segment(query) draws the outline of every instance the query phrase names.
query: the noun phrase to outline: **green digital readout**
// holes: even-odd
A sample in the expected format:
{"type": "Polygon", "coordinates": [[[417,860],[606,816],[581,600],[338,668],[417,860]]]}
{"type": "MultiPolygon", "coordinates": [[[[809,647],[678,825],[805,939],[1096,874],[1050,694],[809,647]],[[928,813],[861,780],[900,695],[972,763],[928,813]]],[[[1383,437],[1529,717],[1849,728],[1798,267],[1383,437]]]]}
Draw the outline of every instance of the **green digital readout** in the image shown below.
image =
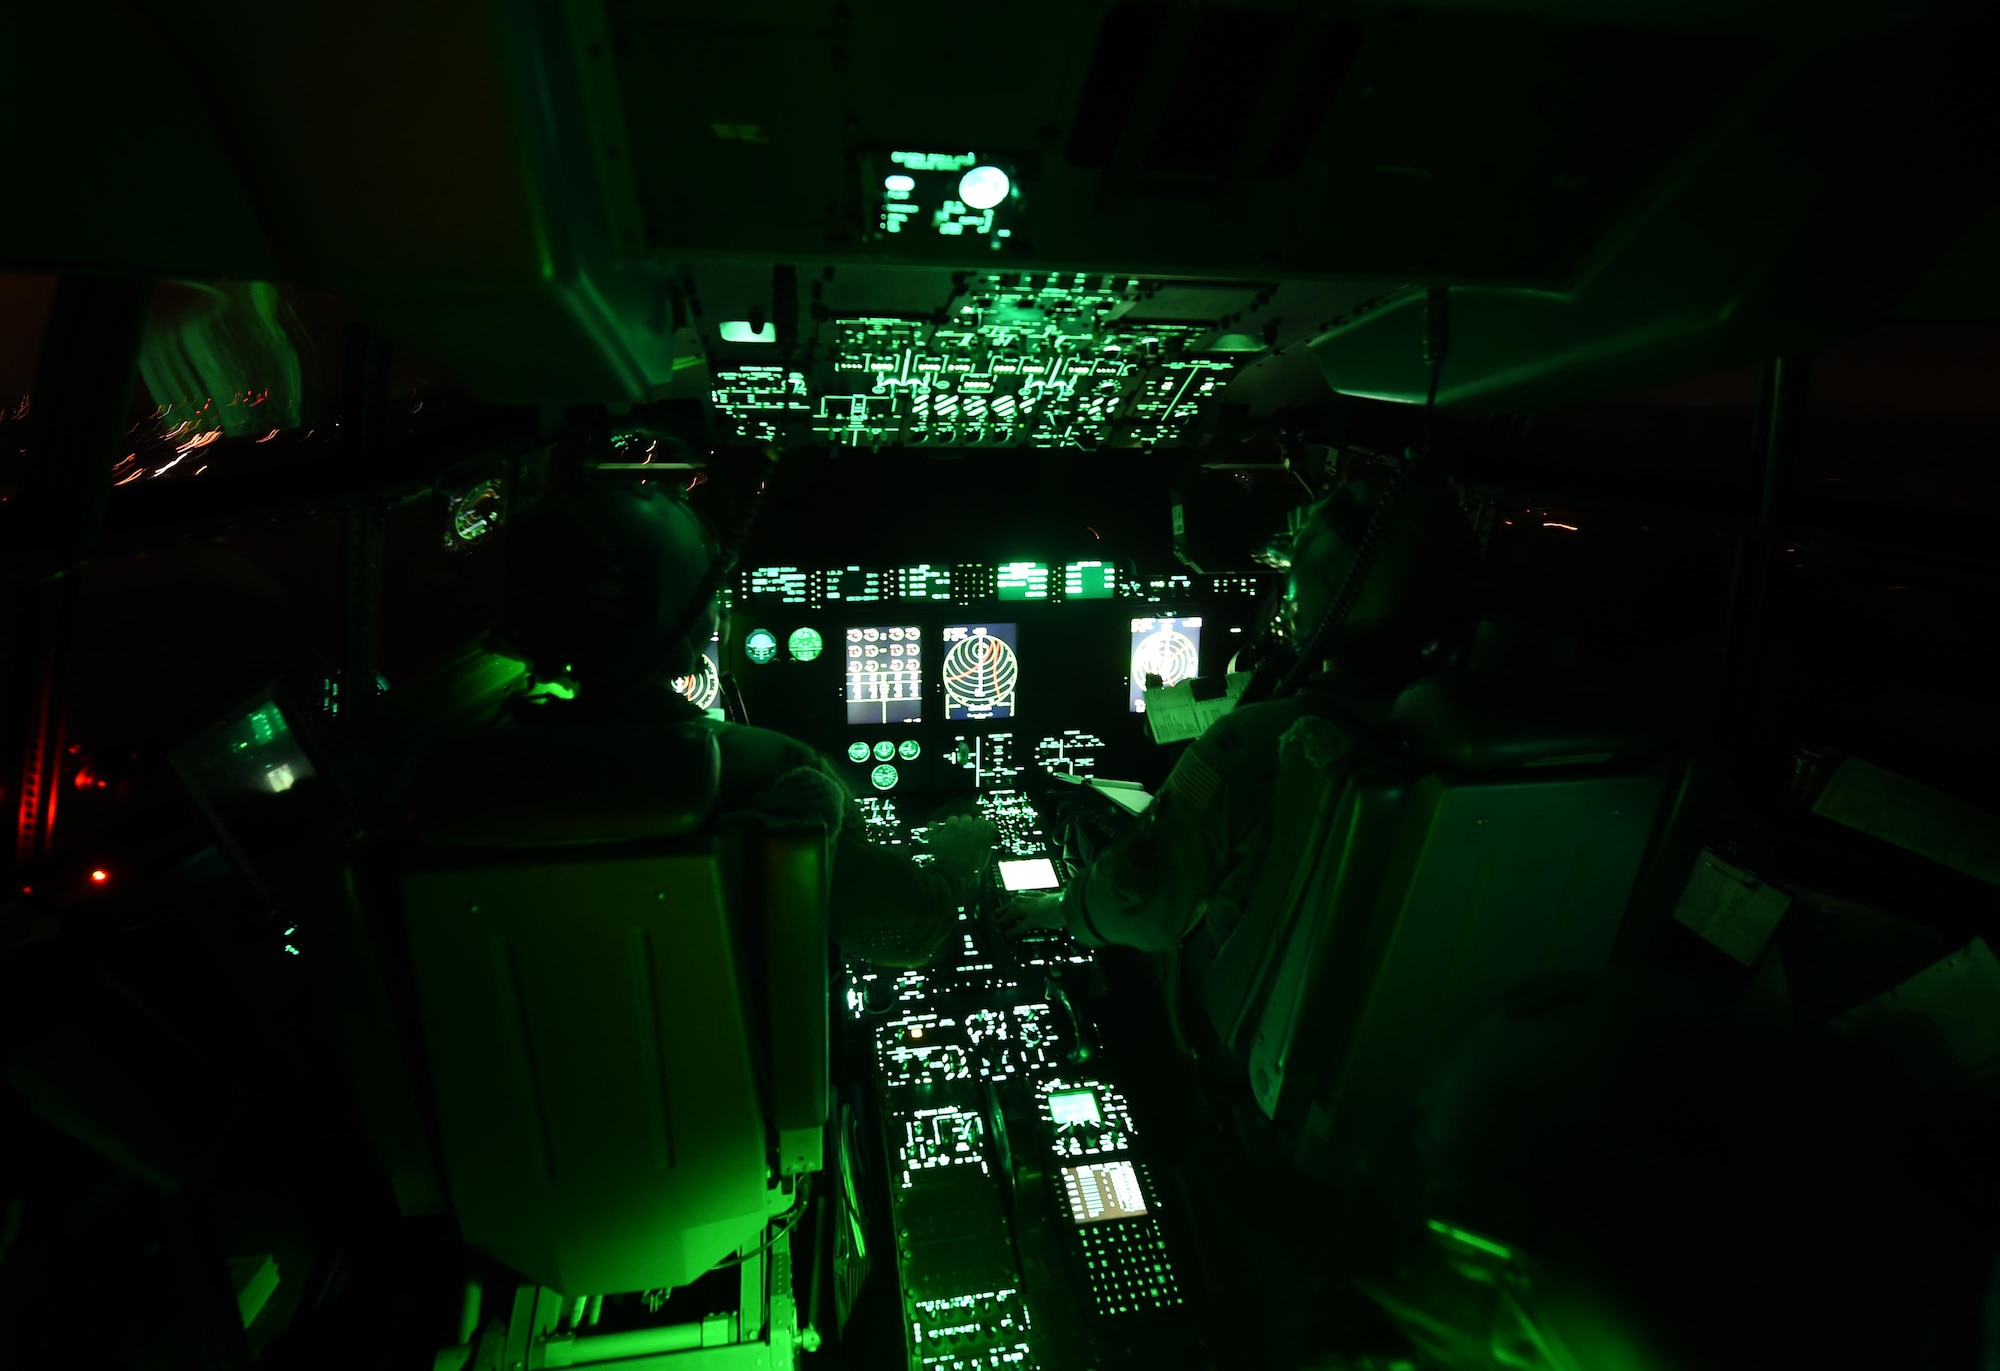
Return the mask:
{"type": "Polygon", "coordinates": [[[1049,568],[1046,564],[1030,562],[1015,562],[1000,565],[997,576],[997,596],[1001,601],[1047,599],[1049,591],[1049,568]]]}
{"type": "Polygon", "coordinates": [[[1086,561],[1068,563],[1064,569],[1064,594],[1068,600],[1114,598],[1117,586],[1117,575],[1115,566],[1099,561],[1086,561]]]}
{"type": "Polygon", "coordinates": [[[887,236],[929,232],[948,238],[985,240],[990,251],[1002,250],[1014,229],[1003,224],[998,212],[1021,197],[1012,177],[1002,167],[985,163],[973,152],[934,152],[894,150],[884,160],[891,169],[881,178],[877,241],[887,236]]]}
{"type": "Polygon", "coordinates": [[[950,601],[951,596],[951,584],[950,567],[942,565],[921,564],[914,567],[904,568],[896,573],[899,598],[906,600],[950,601]]]}

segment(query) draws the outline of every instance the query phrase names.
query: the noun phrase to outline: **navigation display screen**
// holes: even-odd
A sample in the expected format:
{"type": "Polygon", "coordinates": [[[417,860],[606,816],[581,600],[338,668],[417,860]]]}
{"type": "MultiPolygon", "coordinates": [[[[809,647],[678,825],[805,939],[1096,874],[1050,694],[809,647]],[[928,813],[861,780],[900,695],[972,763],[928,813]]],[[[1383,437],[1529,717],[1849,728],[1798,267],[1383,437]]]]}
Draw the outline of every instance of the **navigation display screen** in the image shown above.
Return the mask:
{"type": "Polygon", "coordinates": [[[847,660],[845,697],[849,725],[921,722],[922,698],[921,632],[917,627],[849,628],[845,632],[847,660]]]}
{"type": "Polygon", "coordinates": [[[1006,719],[1014,716],[1019,669],[1016,624],[950,625],[943,630],[944,645],[943,676],[947,719],[956,721],[1006,719]]]}
{"type": "Polygon", "coordinates": [[[1146,678],[1149,674],[1160,676],[1162,685],[1171,686],[1198,674],[1198,658],[1202,618],[1136,618],[1131,621],[1131,665],[1129,701],[1130,712],[1143,713],[1146,678]]]}

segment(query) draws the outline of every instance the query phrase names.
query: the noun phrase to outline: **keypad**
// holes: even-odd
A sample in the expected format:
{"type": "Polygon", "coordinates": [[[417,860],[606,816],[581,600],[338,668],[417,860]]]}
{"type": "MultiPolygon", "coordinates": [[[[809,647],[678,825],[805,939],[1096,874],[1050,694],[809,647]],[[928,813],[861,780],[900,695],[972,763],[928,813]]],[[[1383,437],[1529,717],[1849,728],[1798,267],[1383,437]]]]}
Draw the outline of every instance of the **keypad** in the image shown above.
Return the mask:
{"type": "Polygon", "coordinates": [[[1182,1305],[1183,1300],[1156,1223],[1150,1217],[1079,1226],[1078,1230],[1089,1286],[1098,1316],[1110,1317],[1182,1305]]]}

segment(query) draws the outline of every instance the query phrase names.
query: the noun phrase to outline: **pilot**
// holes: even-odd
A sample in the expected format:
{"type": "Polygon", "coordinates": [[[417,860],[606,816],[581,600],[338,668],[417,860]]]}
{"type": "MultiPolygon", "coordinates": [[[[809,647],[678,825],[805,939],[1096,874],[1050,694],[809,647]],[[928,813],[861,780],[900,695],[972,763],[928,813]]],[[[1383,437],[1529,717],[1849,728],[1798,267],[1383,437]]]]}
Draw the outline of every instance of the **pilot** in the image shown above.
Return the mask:
{"type": "Polygon", "coordinates": [[[931,960],[957,923],[959,907],[972,901],[997,835],[992,823],[970,816],[955,817],[925,830],[931,863],[868,842],[859,804],[827,759],[805,743],[771,730],[709,719],[668,683],[695,670],[721,614],[712,597],[699,609],[692,631],[678,641],[667,641],[703,588],[716,554],[699,518],[686,504],[650,486],[588,485],[553,495],[510,532],[510,595],[502,630],[504,643],[532,662],[538,680],[560,679],[573,698],[541,707],[586,710],[603,718],[610,734],[691,722],[715,730],[721,758],[718,810],[784,813],[820,818],[837,837],[832,866],[830,919],[834,940],[847,953],[878,965],[915,968],[931,960]]]}
{"type": "MultiPolygon", "coordinates": [[[[1162,953],[1189,943],[1189,956],[1205,964],[1235,927],[1272,848],[1281,739],[1305,715],[1329,716],[1360,727],[1383,726],[1400,691],[1441,664],[1472,627],[1471,588],[1475,547],[1468,522],[1447,489],[1412,477],[1393,504],[1378,556],[1320,671],[1293,697],[1241,707],[1217,720],[1181,757],[1156,799],[1133,828],[1096,857],[1063,893],[1017,897],[1001,915],[1008,928],[1064,927],[1085,946],[1116,944],[1162,953]]],[[[1293,547],[1284,613],[1294,642],[1307,636],[1337,597],[1355,560],[1376,494],[1368,482],[1351,482],[1307,510],[1293,547]]]]}

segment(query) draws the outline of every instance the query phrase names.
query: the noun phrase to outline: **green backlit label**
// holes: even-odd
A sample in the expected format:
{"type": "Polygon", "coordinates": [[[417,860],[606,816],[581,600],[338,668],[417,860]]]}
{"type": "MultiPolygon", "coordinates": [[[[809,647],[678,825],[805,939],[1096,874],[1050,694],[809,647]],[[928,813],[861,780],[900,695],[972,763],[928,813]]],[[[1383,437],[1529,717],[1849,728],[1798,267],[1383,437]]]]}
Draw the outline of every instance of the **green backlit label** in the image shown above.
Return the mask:
{"type": "Polygon", "coordinates": [[[786,605],[808,605],[810,596],[809,573],[804,569],[793,567],[767,567],[754,569],[747,573],[746,595],[750,598],[775,597],[786,605]]]}
{"type": "Polygon", "coordinates": [[[777,366],[748,366],[719,371],[714,374],[710,400],[728,422],[736,438],[754,441],[768,441],[775,438],[778,424],[790,418],[803,418],[809,411],[804,374],[777,366]]]}
{"type": "Polygon", "coordinates": [[[949,601],[951,597],[951,579],[949,567],[924,564],[903,569],[896,573],[899,598],[906,600],[949,601]]]}
{"type": "MultiPolygon", "coordinates": [[[[974,153],[933,153],[909,151],[892,151],[888,159],[895,164],[913,171],[957,171],[972,167],[978,160],[974,153]]],[[[906,181],[910,179],[906,176],[899,179],[906,181]]]]}

